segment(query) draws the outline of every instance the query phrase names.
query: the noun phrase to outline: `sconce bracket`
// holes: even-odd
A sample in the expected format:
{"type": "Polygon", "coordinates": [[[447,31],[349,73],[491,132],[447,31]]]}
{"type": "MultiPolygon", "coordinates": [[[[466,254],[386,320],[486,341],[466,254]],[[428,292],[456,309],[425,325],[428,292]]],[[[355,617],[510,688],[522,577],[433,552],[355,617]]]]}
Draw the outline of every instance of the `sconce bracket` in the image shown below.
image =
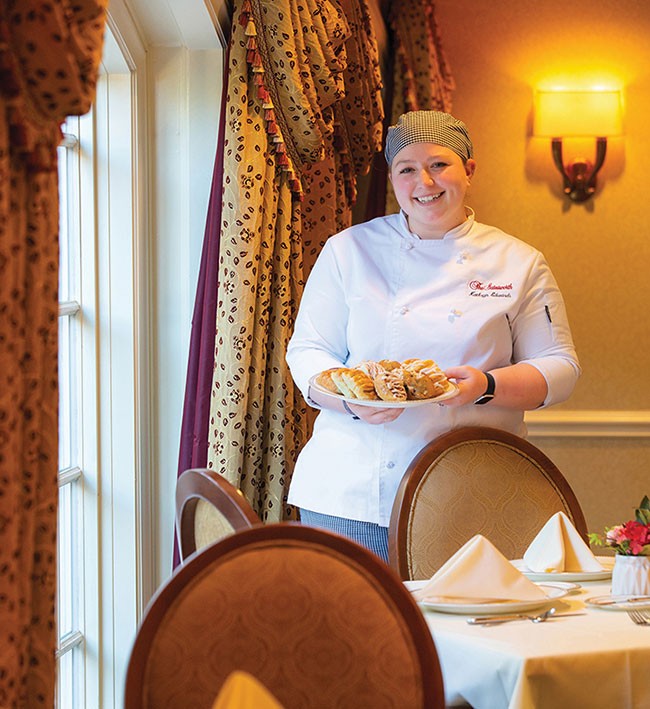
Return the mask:
{"type": "Polygon", "coordinates": [[[596,177],[604,162],[608,140],[604,137],[596,137],[596,155],[594,164],[587,160],[574,160],[565,165],[563,158],[563,151],[562,138],[553,138],[551,146],[554,163],[563,177],[563,191],[573,202],[584,202],[594,194],[596,186],[596,177]]]}

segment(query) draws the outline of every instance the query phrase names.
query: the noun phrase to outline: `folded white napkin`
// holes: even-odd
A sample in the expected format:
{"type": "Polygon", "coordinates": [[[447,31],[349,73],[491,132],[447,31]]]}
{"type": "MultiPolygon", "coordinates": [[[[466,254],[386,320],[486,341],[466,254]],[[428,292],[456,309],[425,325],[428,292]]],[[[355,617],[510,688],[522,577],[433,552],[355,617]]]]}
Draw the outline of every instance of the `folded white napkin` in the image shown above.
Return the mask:
{"type": "Polygon", "coordinates": [[[566,514],[562,512],[558,512],[549,519],[534,539],[524,554],[523,559],[527,568],[535,572],[592,572],[602,571],[603,567],[597,560],[577,531],[566,514]]]}
{"type": "Polygon", "coordinates": [[[503,601],[522,601],[542,599],[546,597],[542,589],[521,574],[491,542],[481,535],[475,535],[438,570],[424,587],[414,594],[418,600],[431,602],[484,603],[503,601]]]}

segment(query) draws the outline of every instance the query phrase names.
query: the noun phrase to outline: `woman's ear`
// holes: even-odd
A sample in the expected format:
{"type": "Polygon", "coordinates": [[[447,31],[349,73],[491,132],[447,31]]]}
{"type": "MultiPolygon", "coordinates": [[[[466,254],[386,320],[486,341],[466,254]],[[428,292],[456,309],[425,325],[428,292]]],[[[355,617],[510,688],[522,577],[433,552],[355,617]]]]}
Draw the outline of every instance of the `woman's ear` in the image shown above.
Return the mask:
{"type": "Polygon", "coordinates": [[[468,159],[465,163],[465,170],[468,180],[468,185],[475,172],[476,168],[476,161],[473,159],[468,159]]]}

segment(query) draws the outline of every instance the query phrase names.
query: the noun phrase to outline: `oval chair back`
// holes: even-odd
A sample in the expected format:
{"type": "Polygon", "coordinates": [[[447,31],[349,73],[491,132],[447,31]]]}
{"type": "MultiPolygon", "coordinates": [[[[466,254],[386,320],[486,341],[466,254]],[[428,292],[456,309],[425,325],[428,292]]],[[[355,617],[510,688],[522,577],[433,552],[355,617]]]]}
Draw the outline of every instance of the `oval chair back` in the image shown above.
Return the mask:
{"type": "Polygon", "coordinates": [[[558,511],[564,511],[587,543],[586,522],[579,503],[568,482],[549,458],[531,443],[513,434],[486,427],[465,427],[443,435],[425,446],[410,464],[401,481],[392,511],[389,529],[389,562],[403,580],[428,579],[466,542],[477,533],[485,536],[509,559],[519,559],[547,520],[558,511]]]}

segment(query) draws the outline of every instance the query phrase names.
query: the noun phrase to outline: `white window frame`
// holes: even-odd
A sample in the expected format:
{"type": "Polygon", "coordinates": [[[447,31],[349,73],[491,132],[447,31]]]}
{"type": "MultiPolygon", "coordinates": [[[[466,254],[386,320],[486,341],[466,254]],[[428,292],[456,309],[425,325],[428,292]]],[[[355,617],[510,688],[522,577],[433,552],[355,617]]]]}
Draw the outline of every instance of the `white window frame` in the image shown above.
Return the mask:
{"type": "MultiPolygon", "coordinates": [[[[124,683],[129,655],[146,603],[171,573],[175,486],[190,328],[214,157],[220,104],[225,34],[210,40],[198,1],[192,0],[192,18],[199,21],[200,42],[187,41],[196,27],[183,25],[189,33],[152,41],[151,27],[142,25],[129,0],[112,0],[108,9],[108,28],[93,115],[82,117],[80,184],[91,198],[81,200],[80,225],[84,260],[79,302],[83,334],[81,369],[84,383],[83,404],[82,477],[77,484],[82,491],[83,561],[83,641],[74,652],[82,657],[84,670],[80,706],[103,709],[123,707],[124,683]]],[[[175,1],[175,19],[186,20],[188,7],[175,1]]],[[[217,22],[214,12],[204,17],[217,22]]]]}
{"type": "MultiPolygon", "coordinates": [[[[154,424],[150,405],[149,304],[146,202],[146,180],[141,175],[146,153],[144,122],[144,88],[138,77],[146,75],[143,51],[132,53],[110,17],[93,110],[83,117],[69,119],[78,129],[78,174],[71,176],[70,184],[78,190],[78,212],[72,214],[79,232],[79,269],[74,274],[74,302],[60,303],[60,316],[76,324],[80,345],[74,369],[79,375],[79,405],[74,414],[79,425],[76,460],[60,472],[60,485],[63,489],[61,515],[73,515],[78,526],[76,540],[62,535],[60,554],[64,568],[78,551],[73,629],[62,628],[58,652],[60,663],[74,663],[73,682],[66,687],[66,702],[73,696],[75,705],[64,708],[121,707],[128,656],[145,602],[155,589],[154,559],[144,558],[140,550],[151,548],[150,473],[150,431],[154,424]]],[[[141,47],[134,33],[130,47],[141,47]]],[[[123,21],[122,27],[133,28],[132,22],[123,21]]]]}
{"type": "Polygon", "coordinates": [[[81,456],[81,352],[81,307],[78,301],[80,289],[79,176],[79,118],[73,117],[65,126],[66,133],[59,149],[60,249],[59,332],[59,471],[58,475],[59,495],[58,515],[57,616],[59,638],[57,652],[57,706],[78,706],[82,696],[85,677],[84,662],[84,570],[82,560],[82,544],[83,518],[82,514],[83,472],[80,466],[81,456]]]}

